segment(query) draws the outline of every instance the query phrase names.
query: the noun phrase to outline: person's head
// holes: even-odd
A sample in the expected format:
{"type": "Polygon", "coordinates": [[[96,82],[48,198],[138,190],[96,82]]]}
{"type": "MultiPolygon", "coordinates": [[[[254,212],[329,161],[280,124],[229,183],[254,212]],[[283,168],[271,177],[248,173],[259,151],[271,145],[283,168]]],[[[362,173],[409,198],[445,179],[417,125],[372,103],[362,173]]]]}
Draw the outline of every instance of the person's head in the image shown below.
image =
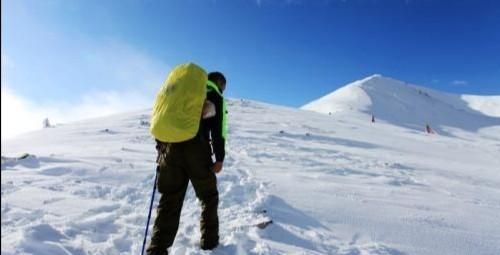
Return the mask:
{"type": "Polygon", "coordinates": [[[226,79],[222,73],[217,71],[215,72],[210,72],[208,75],[208,80],[209,80],[215,83],[221,92],[222,94],[226,87],[226,79]]]}

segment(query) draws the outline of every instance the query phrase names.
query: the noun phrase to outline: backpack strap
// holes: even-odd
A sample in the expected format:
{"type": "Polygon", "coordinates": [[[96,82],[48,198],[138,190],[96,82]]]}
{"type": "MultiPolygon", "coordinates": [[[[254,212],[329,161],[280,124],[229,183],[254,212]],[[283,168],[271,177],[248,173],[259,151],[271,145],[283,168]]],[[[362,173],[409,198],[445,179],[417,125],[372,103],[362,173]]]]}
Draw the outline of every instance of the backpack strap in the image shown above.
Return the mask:
{"type": "Polygon", "coordinates": [[[227,119],[227,106],[226,101],[223,96],[219,89],[213,81],[207,80],[207,92],[215,91],[219,96],[221,96],[223,104],[222,107],[222,136],[226,142],[227,139],[228,128],[227,119]]]}
{"type": "Polygon", "coordinates": [[[218,95],[219,94],[222,98],[223,97],[222,94],[219,89],[214,82],[213,82],[209,80],[207,82],[207,90],[208,92],[212,91],[216,91],[218,95]]]}

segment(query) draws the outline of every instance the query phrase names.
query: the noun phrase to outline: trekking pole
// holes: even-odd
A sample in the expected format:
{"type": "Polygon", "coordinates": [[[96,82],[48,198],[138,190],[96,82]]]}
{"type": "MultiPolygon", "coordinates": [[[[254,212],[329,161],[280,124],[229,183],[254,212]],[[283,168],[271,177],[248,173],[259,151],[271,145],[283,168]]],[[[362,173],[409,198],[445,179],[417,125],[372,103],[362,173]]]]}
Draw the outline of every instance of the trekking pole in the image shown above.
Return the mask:
{"type": "Polygon", "coordinates": [[[157,171],[156,170],[155,176],[153,192],[151,198],[151,200],[149,210],[146,227],[144,237],[143,244],[141,252],[141,255],[144,255],[144,250],[147,238],[148,231],[150,219],[151,217],[152,208],[155,194],[156,190],[157,173],[157,171]]]}

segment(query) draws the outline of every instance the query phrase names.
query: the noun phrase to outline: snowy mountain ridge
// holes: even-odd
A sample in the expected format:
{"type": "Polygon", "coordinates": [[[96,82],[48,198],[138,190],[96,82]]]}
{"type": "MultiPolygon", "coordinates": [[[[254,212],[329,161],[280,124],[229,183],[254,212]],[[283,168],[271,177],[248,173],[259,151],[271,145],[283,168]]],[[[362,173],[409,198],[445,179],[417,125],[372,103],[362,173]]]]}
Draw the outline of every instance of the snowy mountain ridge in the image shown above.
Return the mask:
{"type": "Polygon", "coordinates": [[[500,125],[500,95],[493,96],[456,95],[433,90],[376,74],[360,80],[355,81],[301,107],[302,109],[315,111],[330,114],[351,114],[362,113],[375,116],[375,118],[412,129],[422,129],[427,123],[442,133],[448,133],[448,128],[461,128],[466,130],[473,131],[485,126],[500,125]]]}

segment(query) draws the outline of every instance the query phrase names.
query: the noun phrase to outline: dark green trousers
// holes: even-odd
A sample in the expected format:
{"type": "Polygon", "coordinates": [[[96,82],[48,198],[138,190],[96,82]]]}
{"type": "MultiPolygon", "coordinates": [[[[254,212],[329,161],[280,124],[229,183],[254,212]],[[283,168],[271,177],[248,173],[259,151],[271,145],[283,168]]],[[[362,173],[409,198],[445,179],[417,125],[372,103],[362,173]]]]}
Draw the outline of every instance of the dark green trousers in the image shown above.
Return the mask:
{"type": "Polygon", "coordinates": [[[211,244],[218,243],[219,237],[219,228],[217,208],[218,208],[218,194],[216,178],[215,174],[210,170],[212,163],[209,143],[198,134],[196,137],[185,142],[177,143],[162,143],[157,141],[156,147],[158,152],[157,167],[158,174],[157,187],[161,196],[157,210],[157,215],[154,224],[151,241],[147,250],[148,254],[152,254],[158,251],[164,251],[173,244],[178,228],[181,211],[189,180],[191,182],[197,197],[201,201],[202,210],[200,226],[201,230],[201,246],[210,246],[211,244]]]}

